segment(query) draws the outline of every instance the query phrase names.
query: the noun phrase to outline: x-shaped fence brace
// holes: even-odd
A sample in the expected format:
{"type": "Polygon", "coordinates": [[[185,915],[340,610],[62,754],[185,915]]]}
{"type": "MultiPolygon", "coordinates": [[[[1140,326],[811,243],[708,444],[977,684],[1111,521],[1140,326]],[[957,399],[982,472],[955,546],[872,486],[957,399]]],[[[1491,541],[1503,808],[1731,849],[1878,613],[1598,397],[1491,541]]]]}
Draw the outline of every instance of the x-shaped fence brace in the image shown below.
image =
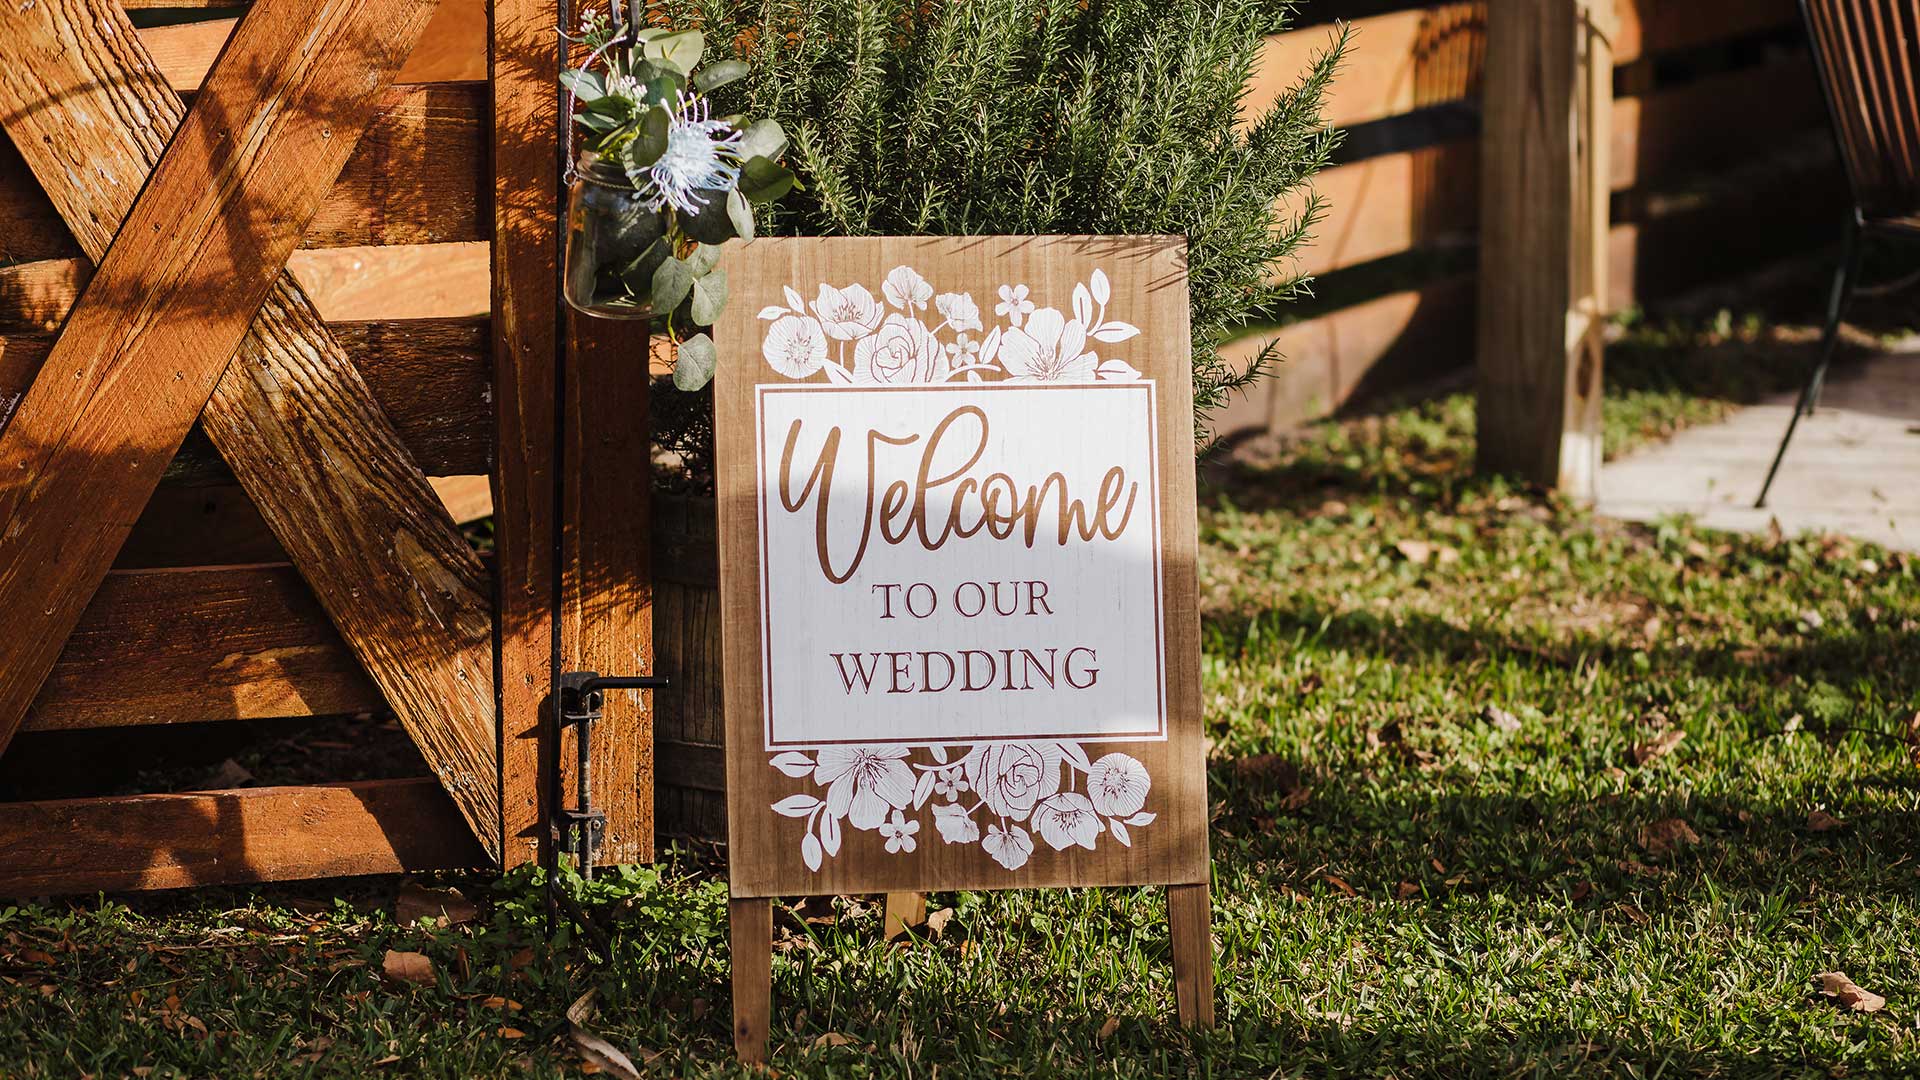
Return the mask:
{"type": "Polygon", "coordinates": [[[489,579],[353,365],[284,266],[431,16],[436,0],[260,0],[246,13],[188,109],[167,83],[115,0],[37,0],[0,6],[0,121],[96,271],[0,439],[0,748],[3,752],[184,437],[197,418],[492,858],[503,844],[489,579]]]}

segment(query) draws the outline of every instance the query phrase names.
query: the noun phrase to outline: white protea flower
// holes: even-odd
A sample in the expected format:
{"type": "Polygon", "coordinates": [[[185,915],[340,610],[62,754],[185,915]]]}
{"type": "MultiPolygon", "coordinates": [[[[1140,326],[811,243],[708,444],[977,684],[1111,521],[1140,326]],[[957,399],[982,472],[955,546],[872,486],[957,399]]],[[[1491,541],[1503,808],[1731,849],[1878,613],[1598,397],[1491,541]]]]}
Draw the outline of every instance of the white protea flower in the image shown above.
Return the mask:
{"type": "Polygon", "coordinates": [[[701,191],[732,189],[740,178],[743,161],[738,147],[744,135],[721,120],[711,118],[709,102],[700,95],[689,96],[680,93],[668,131],[666,148],[658,160],[643,171],[654,187],[647,208],[656,210],[669,205],[681,213],[696,213],[710,201],[701,191]]]}

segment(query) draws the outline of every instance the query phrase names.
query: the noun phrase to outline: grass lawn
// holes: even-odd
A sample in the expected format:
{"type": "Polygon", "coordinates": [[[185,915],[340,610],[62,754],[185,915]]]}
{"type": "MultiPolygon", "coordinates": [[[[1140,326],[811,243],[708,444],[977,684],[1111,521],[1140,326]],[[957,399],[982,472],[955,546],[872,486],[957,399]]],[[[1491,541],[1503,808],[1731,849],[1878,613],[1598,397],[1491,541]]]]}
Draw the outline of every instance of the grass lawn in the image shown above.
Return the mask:
{"type": "MultiPolygon", "coordinates": [[[[1459,396],[1317,429],[1264,464],[1215,477],[1203,493],[1202,536],[1220,1029],[1191,1038],[1174,1027],[1163,897],[1156,889],[935,895],[943,933],[882,944],[877,897],[781,907],[776,928],[774,1065],[783,1075],[994,1076],[1870,1076],[1920,1073],[1920,782],[1900,733],[1920,704],[1920,561],[1837,539],[1732,538],[1673,523],[1650,529],[1613,525],[1499,483],[1469,478],[1471,405],[1459,396]],[[1838,970],[1888,1001],[1880,1012],[1851,1012],[1820,994],[1815,975],[1838,970]]],[[[391,880],[0,907],[0,1076],[481,1076],[580,1072],[559,1015],[581,990],[600,989],[593,1029],[660,1076],[729,1074],[725,885],[711,852],[687,851],[593,887],[589,899],[620,935],[611,966],[596,970],[576,943],[541,947],[538,891],[528,876],[452,878],[480,908],[474,921],[450,926],[396,924],[391,880]],[[431,981],[410,984],[381,973],[388,949],[426,953],[431,981]]],[[[1609,431],[1622,443],[1713,412],[1698,394],[1654,379],[1652,364],[1610,404],[1609,431]]],[[[1629,339],[1619,377],[1637,378],[1629,339]]]]}

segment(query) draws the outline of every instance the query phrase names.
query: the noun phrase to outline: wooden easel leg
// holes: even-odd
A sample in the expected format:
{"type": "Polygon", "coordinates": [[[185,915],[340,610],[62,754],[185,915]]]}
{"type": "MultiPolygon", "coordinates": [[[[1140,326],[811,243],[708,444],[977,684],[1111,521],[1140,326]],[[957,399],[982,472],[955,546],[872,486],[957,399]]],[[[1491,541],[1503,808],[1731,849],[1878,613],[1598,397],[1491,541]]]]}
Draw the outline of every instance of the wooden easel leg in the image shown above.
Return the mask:
{"type": "Polygon", "coordinates": [[[884,938],[889,941],[904,935],[907,930],[924,924],[927,916],[927,904],[925,893],[886,893],[884,924],[884,938]]]}
{"type": "Polygon", "coordinates": [[[772,908],[769,899],[736,899],[729,904],[732,977],[734,1041],[737,1055],[744,1065],[764,1065],[767,1057],[771,1010],[771,980],[772,908]]]}
{"type": "Polygon", "coordinates": [[[1201,883],[1168,886],[1168,911],[1173,951],[1174,977],[1178,1017],[1182,1027],[1211,1029],[1214,1025],[1214,975],[1210,928],[1210,885],[1201,883]]]}

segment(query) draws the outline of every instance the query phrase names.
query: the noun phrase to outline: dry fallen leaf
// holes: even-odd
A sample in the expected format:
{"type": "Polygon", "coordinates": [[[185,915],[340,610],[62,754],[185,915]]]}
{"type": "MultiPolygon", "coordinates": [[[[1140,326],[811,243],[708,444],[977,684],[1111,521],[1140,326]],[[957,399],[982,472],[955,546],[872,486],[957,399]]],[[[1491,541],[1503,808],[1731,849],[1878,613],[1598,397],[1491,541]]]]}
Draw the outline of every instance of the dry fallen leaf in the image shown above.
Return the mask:
{"type": "Polygon", "coordinates": [[[1667,756],[1685,740],[1686,732],[1676,728],[1667,730],[1649,741],[1639,744],[1632,749],[1631,756],[1636,766],[1644,766],[1653,761],[1667,756]]]}
{"type": "Polygon", "coordinates": [[[1641,846],[1654,856],[1664,855],[1677,848],[1700,843],[1700,838],[1685,821],[1677,818],[1669,818],[1642,827],[1638,838],[1641,846]]]}
{"type": "Polygon", "coordinates": [[[1630,920],[1638,925],[1645,925],[1650,922],[1650,917],[1633,904],[1623,902],[1618,905],[1619,910],[1630,920]]]}
{"type": "Polygon", "coordinates": [[[512,1040],[524,1038],[526,1033],[523,1030],[508,1026],[502,1026],[497,1030],[497,1034],[503,1039],[512,1040]]]}
{"type": "Polygon", "coordinates": [[[930,934],[936,938],[943,936],[944,932],[954,915],[954,909],[949,907],[940,909],[928,914],[925,921],[926,928],[930,934]]]}
{"type": "Polygon", "coordinates": [[[837,1032],[826,1032],[814,1039],[811,1045],[811,1049],[820,1049],[824,1047],[833,1047],[851,1045],[856,1041],[850,1036],[837,1032]]]}
{"type": "Polygon", "coordinates": [[[424,954],[389,949],[384,955],[383,970],[387,977],[399,981],[427,984],[435,983],[435,975],[432,961],[424,954]]]}
{"type": "Polygon", "coordinates": [[[476,906],[456,889],[434,889],[410,882],[402,886],[395,900],[394,915],[395,921],[404,926],[417,924],[423,921],[444,918],[449,926],[472,922],[479,916],[476,906]]]}
{"type": "Polygon", "coordinates": [[[1511,713],[1498,707],[1489,705],[1484,710],[1482,716],[1486,721],[1499,730],[1510,733],[1520,730],[1522,726],[1520,719],[1511,713]]]}
{"type": "Polygon", "coordinates": [[[1569,897],[1570,902],[1577,904],[1585,900],[1593,891],[1592,883],[1583,881],[1575,887],[1569,897]]]}
{"type": "Polygon", "coordinates": [[[589,989],[581,994],[571,1003],[566,1012],[566,1020],[575,1025],[586,1026],[597,1014],[598,987],[589,989]]]}
{"type": "Polygon", "coordinates": [[[639,1080],[641,1074],[630,1057],[605,1039],[576,1024],[570,1026],[570,1038],[577,1052],[590,1065],[625,1080],[639,1080]]]}
{"type": "Polygon", "coordinates": [[[1402,880],[1396,888],[1396,900],[1405,901],[1419,893],[1419,886],[1410,881],[1402,880]]]}
{"type": "Polygon", "coordinates": [[[1920,711],[1916,711],[1905,719],[1902,724],[1902,728],[1909,750],[1910,759],[1916,767],[1920,767],[1920,711]]]}
{"type": "Polygon", "coordinates": [[[1109,1017],[1102,1025],[1096,1034],[1096,1041],[1104,1042],[1118,1031],[1121,1022],[1118,1017],[1109,1017]]]}
{"type": "Polygon", "coordinates": [[[1823,810],[1814,810],[1808,815],[1807,822],[1808,829],[1813,832],[1824,832],[1843,827],[1844,821],[1823,810]]]}
{"type": "Polygon", "coordinates": [[[1358,893],[1351,885],[1338,876],[1327,874],[1322,879],[1349,897],[1357,897],[1358,893]]]}
{"type": "Polygon", "coordinates": [[[1884,997],[1865,990],[1856,984],[1843,972],[1834,971],[1817,975],[1817,979],[1821,982],[1823,994],[1834,999],[1836,1003],[1854,1011],[1871,1013],[1881,1010],[1887,1004],[1884,997]]]}

